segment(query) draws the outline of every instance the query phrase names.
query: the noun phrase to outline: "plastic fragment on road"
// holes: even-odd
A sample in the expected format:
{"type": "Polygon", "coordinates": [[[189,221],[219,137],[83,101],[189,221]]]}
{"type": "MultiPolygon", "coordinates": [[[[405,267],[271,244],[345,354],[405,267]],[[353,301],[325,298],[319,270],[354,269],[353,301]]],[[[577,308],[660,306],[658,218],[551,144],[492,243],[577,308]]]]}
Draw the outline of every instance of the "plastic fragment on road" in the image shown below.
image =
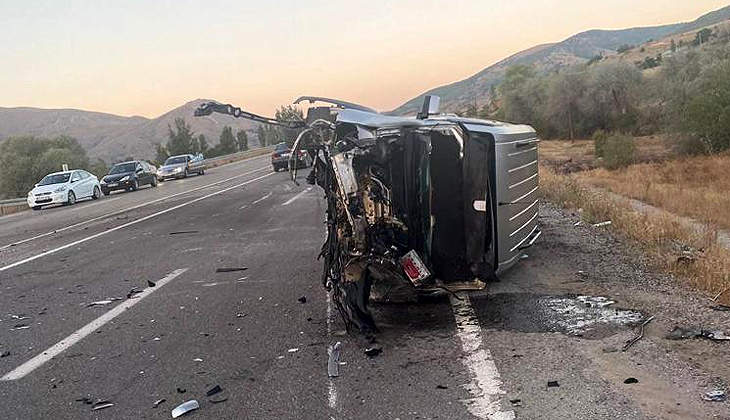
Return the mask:
{"type": "Polygon", "coordinates": [[[711,402],[723,402],[727,399],[725,391],[721,390],[713,390],[707,392],[702,396],[703,400],[711,402]]]}
{"type": "Polygon", "coordinates": [[[2,358],[10,356],[10,352],[9,351],[5,351],[1,353],[0,354],[0,358],[2,358]]]}
{"type": "Polygon", "coordinates": [[[248,269],[247,267],[230,267],[226,268],[225,267],[221,268],[217,268],[215,272],[218,273],[231,272],[244,271],[248,269]]]}
{"type": "Polygon", "coordinates": [[[328,351],[329,356],[328,363],[328,377],[339,377],[339,363],[341,342],[337,341],[334,345],[329,346],[328,351]]]}
{"type": "Polygon", "coordinates": [[[172,418],[176,418],[181,416],[191,411],[199,409],[199,404],[197,400],[191,400],[181,404],[172,410],[171,414],[172,418]]]}
{"type": "Polygon", "coordinates": [[[638,379],[637,379],[633,377],[629,377],[622,382],[625,384],[634,384],[639,382],[638,379]]]}
{"type": "Polygon", "coordinates": [[[26,324],[17,324],[11,328],[11,331],[20,330],[30,329],[32,327],[26,324]]]}
{"type": "Polygon", "coordinates": [[[220,396],[216,398],[210,398],[209,400],[210,402],[215,404],[220,403],[227,401],[228,397],[222,396],[220,396]]]}
{"type": "Polygon", "coordinates": [[[302,296],[298,298],[298,302],[303,304],[306,303],[307,300],[306,296],[302,296]]]}
{"type": "Polygon", "coordinates": [[[547,384],[548,387],[558,387],[560,386],[558,381],[556,380],[552,381],[548,381],[547,384]]]}
{"type": "Polygon", "coordinates": [[[127,299],[137,298],[136,294],[142,293],[142,290],[139,290],[135,287],[130,290],[127,295],[127,299]]]}
{"type": "Polygon", "coordinates": [[[593,224],[593,227],[602,227],[607,226],[612,224],[612,221],[608,220],[610,221],[606,221],[593,224]]]}
{"type": "Polygon", "coordinates": [[[153,408],[155,408],[159,406],[161,404],[167,400],[163,398],[156,400],[153,404],[153,408]]]}
{"type": "Polygon", "coordinates": [[[193,361],[198,362],[203,362],[203,359],[199,358],[195,358],[194,360],[193,358],[193,361]]]}
{"type": "Polygon", "coordinates": [[[415,250],[411,250],[401,258],[399,262],[404,272],[414,286],[418,287],[422,285],[424,281],[430,277],[431,273],[423,262],[418,254],[415,250]]]}
{"type": "Polygon", "coordinates": [[[186,231],[177,231],[169,232],[169,235],[189,234],[198,233],[198,231],[196,230],[190,230],[186,231]]]}
{"type": "Polygon", "coordinates": [[[87,303],[87,307],[100,306],[104,306],[112,303],[116,301],[123,300],[120,298],[114,297],[116,298],[110,298],[103,300],[92,302],[88,304],[87,303]]]}
{"type": "Polygon", "coordinates": [[[219,385],[215,385],[214,387],[210,389],[206,392],[206,396],[208,396],[209,397],[221,392],[222,390],[222,389],[219,385]]]}
{"type": "Polygon", "coordinates": [[[155,287],[156,285],[156,283],[150,280],[147,280],[148,287],[155,287]]]}
{"type": "Polygon", "coordinates": [[[93,411],[101,410],[107,408],[114,406],[114,404],[109,401],[103,400],[99,401],[98,401],[93,405],[92,410],[93,411]]]}
{"type": "Polygon", "coordinates": [[[383,352],[382,348],[377,346],[372,346],[374,347],[366,348],[364,351],[365,354],[370,357],[375,357],[379,355],[383,352]]]}
{"type": "Polygon", "coordinates": [[[665,336],[666,339],[673,340],[677,340],[695,338],[704,338],[716,341],[730,341],[730,337],[720,330],[703,330],[676,326],[673,330],[665,336]]]}
{"type": "Polygon", "coordinates": [[[186,389],[184,388],[178,387],[177,390],[178,393],[185,393],[186,391],[186,389]]]}
{"type": "Polygon", "coordinates": [[[294,353],[299,351],[299,348],[291,348],[287,350],[289,354],[290,353],[294,353]]]}
{"type": "Polygon", "coordinates": [[[644,336],[644,332],[646,325],[654,319],[654,316],[652,316],[648,318],[640,325],[640,330],[638,335],[631,339],[626,342],[621,351],[625,351],[634,344],[640,340],[644,336]]]}

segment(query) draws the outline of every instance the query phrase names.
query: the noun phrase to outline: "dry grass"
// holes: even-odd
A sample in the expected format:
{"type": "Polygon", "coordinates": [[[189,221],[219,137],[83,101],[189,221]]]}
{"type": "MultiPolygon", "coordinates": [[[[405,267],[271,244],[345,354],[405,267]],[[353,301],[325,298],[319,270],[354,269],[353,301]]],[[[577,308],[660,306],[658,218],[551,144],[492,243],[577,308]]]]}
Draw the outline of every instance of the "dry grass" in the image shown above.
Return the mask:
{"type": "Polygon", "coordinates": [[[715,225],[724,229],[730,229],[730,155],[717,155],[686,158],[651,164],[637,164],[621,170],[611,171],[601,168],[575,174],[580,182],[602,188],[624,196],[634,198],[679,215],[715,225]]]}
{"type": "MultiPolygon", "coordinates": [[[[577,140],[573,141],[565,140],[546,140],[540,143],[540,159],[543,166],[549,166],[560,172],[572,172],[591,169],[600,166],[600,159],[596,156],[592,140],[577,140]]],[[[637,137],[635,141],[637,149],[635,158],[637,162],[654,162],[666,160],[674,155],[673,140],[665,136],[653,136],[637,137]]]]}
{"type": "MultiPolygon", "coordinates": [[[[636,211],[630,204],[610,197],[597,191],[575,174],[559,174],[550,168],[542,167],[540,171],[541,192],[544,198],[564,207],[576,209],[581,209],[582,218],[590,224],[611,219],[612,223],[608,228],[633,242],[650,255],[659,270],[677,275],[688,280],[697,287],[713,295],[730,286],[730,252],[718,244],[712,232],[698,232],[685,226],[677,217],[667,213],[644,213],[636,211]],[[691,250],[691,259],[679,258],[686,256],[684,250],[691,250]]],[[[730,291],[720,299],[725,303],[730,303],[730,291]]]]}

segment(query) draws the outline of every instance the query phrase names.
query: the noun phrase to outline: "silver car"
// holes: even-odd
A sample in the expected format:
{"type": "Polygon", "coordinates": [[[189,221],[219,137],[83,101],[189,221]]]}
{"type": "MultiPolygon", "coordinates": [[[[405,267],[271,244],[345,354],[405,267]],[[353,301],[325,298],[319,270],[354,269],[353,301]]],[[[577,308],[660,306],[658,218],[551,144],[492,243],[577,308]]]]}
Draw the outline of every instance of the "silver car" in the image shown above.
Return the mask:
{"type": "Polygon", "coordinates": [[[194,173],[200,175],[204,175],[204,158],[202,154],[195,155],[189,154],[169,157],[164,163],[156,172],[157,179],[160,181],[173,178],[185,178],[194,173]]]}

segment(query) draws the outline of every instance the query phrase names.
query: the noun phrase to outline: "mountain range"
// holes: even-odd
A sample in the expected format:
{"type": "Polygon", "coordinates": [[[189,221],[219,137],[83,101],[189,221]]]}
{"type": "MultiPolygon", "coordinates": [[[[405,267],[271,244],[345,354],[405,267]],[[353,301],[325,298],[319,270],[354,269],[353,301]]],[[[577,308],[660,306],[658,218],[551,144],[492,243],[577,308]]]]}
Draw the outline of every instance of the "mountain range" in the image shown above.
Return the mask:
{"type": "Polygon", "coordinates": [[[457,112],[470,102],[482,103],[487,100],[491,87],[499,84],[510,66],[519,65],[533,65],[539,73],[545,73],[585,62],[598,55],[607,56],[615,55],[618,48],[624,45],[639,45],[655,39],[697,30],[730,19],[730,5],[704,15],[693,21],[666,25],[615,30],[589,30],[572,36],[561,42],[540,45],[517,53],[480,71],[469,78],[450,84],[434,88],[412,99],[390,112],[397,115],[415,114],[419,109],[426,94],[441,96],[441,110],[447,112],[457,112]]]}
{"type": "Polygon", "coordinates": [[[108,163],[118,161],[129,157],[145,159],[155,158],[155,143],[166,144],[168,137],[168,125],[173,126],[175,118],[181,117],[185,119],[195,134],[203,134],[210,146],[217,144],[221,132],[224,126],[231,126],[234,133],[242,129],[249,133],[249,145],[257,145],[254,132],[258,124],[251,121],[220,114],[197,118],[193,117],[193,110],[208,99],[196,99],[174,109],[156,118],[148,118],[137,116],[127,117],[104,113],[70,109],[45,109],[25,107],[7,108],[0,107],[0,141],[6,137],[28,135],[46,137],[66,135],[76,138],[85,149],[90,157],[102,159],[108,163]]]}

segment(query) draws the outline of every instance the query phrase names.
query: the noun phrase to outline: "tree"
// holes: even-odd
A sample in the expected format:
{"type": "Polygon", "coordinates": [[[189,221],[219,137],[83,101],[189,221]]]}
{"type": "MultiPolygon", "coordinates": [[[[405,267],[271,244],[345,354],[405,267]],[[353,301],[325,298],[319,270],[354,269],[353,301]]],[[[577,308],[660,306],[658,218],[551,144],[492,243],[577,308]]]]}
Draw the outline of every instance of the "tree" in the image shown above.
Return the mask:
{"type": "Polygon", "coordinates": [[[219,139],[218,150],[221,155],[231,154],[236,152],[236,141],[233,134],[230,126],[224,126],[219,139]]]}
{"type": "Polygon", "coordinates": [[[632,49],[633,47],[633,46],[626,44],[622,44],[624,45],[619,46],[616,51],[620,54],[628,51],[632,49]]]}
{"type": "Polygon", "coordinates": [[[696,33],[694,42],[693,43],[695,46],[702,45],[708,41],[712,35],[712,30],[708,28],[704,28],[702,29],[696,33]]]}
{"type": "Polygon", "coordinates": [[[469,118],[478,118],[479,116],[479,109],[477,105],[476,100],[475,100],[465,104],[463,109],[460,113],[461,116],[469,118]]]}
{"type": "Polygon", "coordinates": [[[677,48],[677,46],[674,39],[671,39],[670,48],[671,52],[674,53],[676,52],[677,48]]]}
{"type": "Polygon", "coordinates": [[[53,139],[26,136],[22,137],[12,137],[0,143],[0,198],[13,198],[25,196],[41,178],[49,173],[61,171],[63,164],[67,164],[72,169],[85,169],[97,175],[104,175],[104,173],[96,173],[98,166],[91,165],[84,149],[74,138],[64,136],[53,139]]]}
{"type": "Polygon", "coordinates": [[[683,116],[682,121],[682,127],[685,132],[695,136],[708,146],[710,152],[719,152],[730,148],[730,60],[726,59],[708,66],[702,70],[698,78],[690,84],[690,94],[686,102],[680,102],[681,108],[679,114],[683,116]]]}
{"type": "Polygon", "coordinates": [[[260,147],[264,147],[267,145],[266,140],[266,132],[265,132],[263,124],[259,124],[258,128],[257,129],[257,137],[259,144],[260,147]]]}
{"type": "Polygon", "coordinates": [[[169,139],[166,146],[167,152],[171,155],[177,155],[191,153],[193,148],[193,140],[194,135],[191,130],[190,126],[186,122],[184,118],[175,118],[174,124],[175,128],[174,129],[168,125],[168,135],[169,139]]]}
{"type": "Polygon", "coordinates": [[[638,92],[641,86],[643,78],[640,70],[629,63],[618,61],[601,62],[591,69],[587,83],[583,107],[590,122],[595,128],[602,128],[610,131],[616,129],[620,131],[632,130],[636,123],[637,115],[636,111],[638,99],[638,92]]]}
{"type": "MultiPolygon", "coordinates": [[[[270,139],[266,141],[270,144],[275,144],[283,141],[291,146],[302,129],[292,129],[284,127],[270,127],[269,133],[270,139]]],[[[291,105],[285,105],[276,110],[275,117],[277,121],[286,122],[299,122],[304,121],[303,111],[299,107],[291,105]]]]}
{"type": "Polygon", "coordinates": [[[200,134],[197,138],[198,146],[198,152],[205,155],[209,150],[209,145],[204,135],[200,134]]]}
{"type": "Polygon", "coordinates": [[[236,144],[239,151],[244,151],[248,150],[248,138],[247,133],[243,130],[239,130],[236,135],[236,144]]]}
{"type": "Polygon", "coordinates": [[[161,143],[156,143],[155,146],[156,152],[155,161],[158,165],[161,164],[170,156],[165,146],[160,144],[161,143]]]}
{"type": "Polygon", "coordinates": [[[575,138],[576,124],[581,115],[581,111],[580,107],[583,94],[585,90],[585,82],[583,74],[575,72],[564,72],[553,77],[550,81],[548,88],[548,98],[546,110],[549,114],[548,119],[553,123],[557,121],[563,129],[557,128],[557,131],[565,135],[567,127],[567,135],[571,141],[575,138]]]}

